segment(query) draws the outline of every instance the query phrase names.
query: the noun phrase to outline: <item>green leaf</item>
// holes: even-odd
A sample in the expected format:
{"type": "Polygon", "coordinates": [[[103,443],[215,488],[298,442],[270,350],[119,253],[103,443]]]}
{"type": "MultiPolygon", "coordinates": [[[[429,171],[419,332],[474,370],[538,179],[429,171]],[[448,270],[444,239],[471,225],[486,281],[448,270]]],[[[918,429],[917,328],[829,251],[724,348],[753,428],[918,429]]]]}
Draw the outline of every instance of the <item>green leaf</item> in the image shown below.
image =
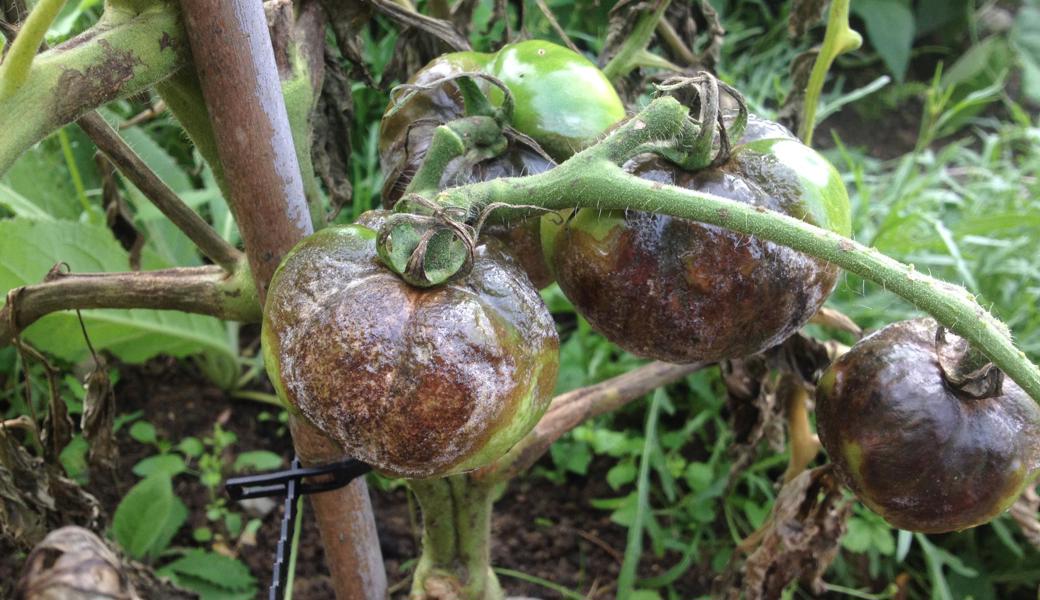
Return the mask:
{"type": "Polygon", "coordinates": [[[688,463],[684,474],[684,478],[691,490],[696,492],[706,489],[711,483],[714,477],[714,472],[712,468],[709,464],[698,462],[688,463]]]}
{"type": "Polygon", "coordinates": [[[177,444],[177,449],[187,457],[192,458],[196,458],[202,454],[204,450],[204,447],[201,441],[195,437],[185,437],[177,444]]]}
{"type": "Polygon", "coordinates": [[[228,590],[210,582],[192,576],[171,571],[161,570],[156,573],[162,576],[167,577],[180,587],[195,592],[201,600],[250,600],[256,597],[255,589],[241,591],[237,590],[228,590]]]}
{"type": "Polygon", "coordinates": [[[32,201],[19,193],[9,186],[0,183],[0,206],[13,214],[14,216],[40,220],[51,220],[53,217],[47,212],[32,201]]]}
{"type": "Polygon", "coordinates": [[[617,490],[623,486],[634,481],[637,473],[637,469],[633,462],[627,460],[617,464],[609,470],[606,477],[608,484],[612,489],[617,490]]]}
{"type": "Polygon", "coordinates": [[[143,444],[154,445],[157,441],[157,435],[155,427],[150,423],[146,421],[135,421],[130,428],[129,434],[133,439],[143,444]]]}
{"type": "Polygon", "coordinates": [[[870,548],[871,542],[871,529],[869,524],[861,518],[854,517],[849,520],[846,534],[841,539],[842,546],[848,551],[858,553],[864,553],[870,548]]]}
{"type": "MultiPolygon", "coordinates": [[[[232,592],[255,591],[256,581],[249,571],[248,567],[238,560],[217,553],[198,550],[193,550],[188,552],[181,558],[163,567],[159,572],[163,574],[173,573],[179,576],[187,576],[193,580],[201,581],[225,591],[232,592]]],[[[193,588],[188,588],[193,590],[201,593],[201,589],[193,588]]]]}
{"type": "Polygon", "coordinates": [[[187,468],[182,458],[176,454],[161,454],[143,459],[136,464],[132,470],[134,474],[143,477],[150,476],[154,474],[161,473],[171,478],[181,473],[185,472],[187,468]]]}
{"type": "Polygon", "coordinates": [[[66,473],[71,478],[82,484],[88,480],[89,471],[87,461],[87,454],[89,450],[89,444],[80,434],[76,434],[65,448],[60,453],[59,459],[66,473]]]}
{"type": "Polygon", "coordinates": [[[173,494],[171,478],[163,473],[158,473],[144,479],[133,487],[122,500],[116,510],[113,518],[112,531],[114,538],[132,558],[140,559],[154,558],[166,548],[187,517],[188,512],[183,502],[173,494]]]}
{"type": "MultiPolygon", "coordinates": [[[[0,221],[0,298],[16,286],[39,283],[55,264],[65,262],[73,272],[96,272],[127,271],[128,256],[106,227],[70,221],[43,222],[21,218],[0,221]]],[[[138,363],[163,353],[179,357],[207,351],[222,353],[231,357],[237,356],[237,349],[232,347],[222,323],[215,318],[178,312],[141,309],[127,310],[82,310],[85,323],[95,349],[108,350],[124,361],[138,363]]],[[[82,342],[75,312],[49,314],[23,332],[28,341],[40,349],[70,361],[80,360],[87,355],[86,344],[82,342]]]]}
{"type": "Polygon", "coordinates": [[[550,453],[555,464],[566,471],[570,471],[579,475],[585,475],[592,458],[592,455],[588,445],[584,443],[571,440],[562,440],[550,446],[550,453]]]}
{"type": "Polygon", "coordinates": [[[881,57],[890,71],[897,80],[902,81],[906,74],[915,33],[914,16],[907,0],[857,0],[851,3],[852,10],[864,20],[868,37],[875,50],[881,57]]]}
{"type": "Polygon", "coordinates": [[[25,152],[11,167],[0,180],[10,189],[35,205],[46,214],[59,219],[76,219],[82,210],[63,154],[56,136],[52,136],[25,152]]]}
{"type": "Polygon", "coordinates": [[[1018,56],[1022,69],[1022,91],[1030,99],[1035,102],[1040,102],[1040,7],[1028,6],[1021,9],[1018,13],[1011,31],[1010,39],[1018,52],[1018,56]]]}
{"type": "Polygon", "coordinates": [[[237,456],[232,468],[237,472],[248,470],[261,471],[272,470],[281,467],[283,461],[281,456],[272,452],[260,450],[256,451],[243,452],[237,456]]]}

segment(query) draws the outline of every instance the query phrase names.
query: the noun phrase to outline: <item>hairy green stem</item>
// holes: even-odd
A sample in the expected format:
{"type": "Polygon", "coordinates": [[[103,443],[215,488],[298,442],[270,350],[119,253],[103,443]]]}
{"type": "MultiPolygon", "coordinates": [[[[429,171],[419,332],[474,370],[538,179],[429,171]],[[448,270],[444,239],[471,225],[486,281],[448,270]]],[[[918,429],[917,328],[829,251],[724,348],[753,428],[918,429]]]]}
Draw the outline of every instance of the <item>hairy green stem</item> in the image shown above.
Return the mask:
{"type": "Polygon", "coordinates": [[[672,98],[659,98],[607,138],[548,172],[523,178],[500,179],[449,189],[436,196],[439,203],[468,208],[473,215],[491,203],[536,206],[554,210],[582,207],[610,210],[636,210],[660,213],[708,223],[778,243],[832,263],[885,287],[926,311],[957,334],[970,341],[1029,394],[1040,402],[1040,370],[1015,346],[1005,326],[981,306],[967,290],[930,277],[855,241],[795,218],[713,195],[645,180],[624,172],[618,165],[637,151],[655,148],[655,143],[679,132],[685,123],[685,108],[672,98]]]}
{"type": "Polygon", "coordinates": [[[669,4],[669,0],[657,0],[657,4],[652,11],[646,12],[640,15],[635,26],[616,53],[603,68],[604,75],[611,81],[617,81],[627,75],[644,61],[643,53],[655,32],[656,28],[669,4]]]}
{"type": "Polygon", "coordinates": [[[490,527],[494,490],[494,486],[472,480],[467,474],[427,480],[410,480],[408,484],[417,497],[422,510],[423,528],[422,553],[416,566],[410,598],[414,600],[448,597],[447,592],[463,600],[502,600],[504,594],[490,566],[490,527]]]}
{"type": "Polygon", "coordinates": [[[862,36],[849,26],[849,0],[834,0],[831,5],[824,40],[811,72],[809,82],[806,90],[803,117],[800,127],[799,135],[805,144],[810,145],[816,124],[816,115],[823,86],[827,73],[837,56],[858,49],[862,44],[862,36]]]}
{"type": "Polygon", "coordinates": [[[35,57],[43,41],[47,30],[65,3],[65,0],[39,0],[19,30],[18,34],[0,65],[0,100],[4,100],[16,92],[27,80],[35,57]]]}
{"type": "Polygon", "coordinates": [[[450,128],[442,125],[435,129],[425,157],[406,189],[406,194],[411,193],[434,195],[440,188],[440,182],[444,172],[451,161],[463,155],[467,149],[464,140],[450,128]]]}
{"type": "Polygon", "coordinates": [[[69,41],[36,56],[24,82],[0,102],[0,176],[4,173],[23,152],[49,134],[85,113],[110,101],[139,92],[170,76],[185,63],[185,39],[176,4],[162,3],[135,16],[107,12],[94,27],[69,41]]]}

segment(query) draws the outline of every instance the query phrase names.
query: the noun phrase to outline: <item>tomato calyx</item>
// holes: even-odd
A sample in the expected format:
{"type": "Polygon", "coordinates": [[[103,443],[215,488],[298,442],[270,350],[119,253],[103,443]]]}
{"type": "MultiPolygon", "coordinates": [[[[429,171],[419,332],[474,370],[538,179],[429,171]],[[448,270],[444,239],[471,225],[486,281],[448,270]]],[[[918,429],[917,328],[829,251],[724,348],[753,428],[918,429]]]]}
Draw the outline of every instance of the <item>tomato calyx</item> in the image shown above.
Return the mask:
{"type": "Polygon", "coordinates": [[[377,254],[383,263],[406,282],[416,287],[427,288],[443,284],[468,274],[472,268],[477,241],[477,231],[454,215],[460,211],[465,215],[465,210],[438,207],[420,196],[410,195],[400,202],[420,211],[425,210],[431,214],[419,214],[408,212],[398,212],[387,217],[378,234],[376,244],[377,254]]]}
{"type": "Polygon", "coordinates": [[[678,148],[661,155],[688,171],[694,171],[716,167],[725,163],[730,159],[732,149],[736,141],[741,139],[747,126],[749,113],[746,102],[741,93],[708,72],[701,72],[691,77],[671,77],[657,86],[658,91],[672,96],[690,108],[697,107],[698,117],[689,121],[679,138],[678,148]],[[728,120],[722,104],[723,93],[735,106],[737,114],[728,120]]]}
{"type": "Polygon", "coordinates": [[[999,397],[1003,393],[1004,373],[987,358],[964,339],[949,331],[942,325],[936,327],[935,344],[937,361],[944,379],[958,397],[966,401],[999,397]]]}

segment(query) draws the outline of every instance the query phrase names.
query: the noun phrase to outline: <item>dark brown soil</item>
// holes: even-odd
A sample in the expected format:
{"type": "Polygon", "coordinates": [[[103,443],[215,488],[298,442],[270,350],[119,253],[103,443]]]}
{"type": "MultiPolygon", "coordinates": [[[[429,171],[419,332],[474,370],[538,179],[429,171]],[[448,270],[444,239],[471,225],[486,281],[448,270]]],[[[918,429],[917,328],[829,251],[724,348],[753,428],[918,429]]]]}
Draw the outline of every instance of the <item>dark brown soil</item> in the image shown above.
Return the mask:
{"type": "MultiPolygon", "coordinates": [[[[590,507],[589,499],[618,496],[605,483],[605,473],[611,463],[594,461],[587,479],[570,478],[565,485],[557,485],[542,477],[529,477],[513,482],[495,507],[493,564],[556,583],[593,599],[614,598],[613,585],[619,571],[626,541],[626,530],[610,521],[608,512],[590,507]]],[[[281,454],[288,461],[292,454],[291,441],[276,421],[261,421],[261,412],[272,412],[267,405],[230,398],[185,363],[162,358],[140,367],[124,367],[116,393],[119,414],[139,411],[156,427],[160,439],[176,442],[190,435],[202,439],[211,434],[216,422],[239,439],[225,454],[226,465],[232,464],[236,452],[265,449],[281,454]]],[[[417,555],[417,531],[413,528],[407,493],[402,485],[385,492],[372,485],[371,492],[388,578],[395,591],[394,598],[406,598],[411,562],[417,555]]],[[[294,598],[298,600],[329,599],[333,594],[326,569],[318,531],[309,513],[305,513],[296,577],[294,598]]],[[[87,488],[98,497],[109,515],[137,478],[130,473],[134,464],[155,451],[129,438],[126,427],[117,434],[120,452],[116,481],[97,479],[87,488]]],[[[217,544],[248,564],[263,590],[268,585],[282,511],[281,503],[264,517],[254,545],[217,544]]],[[[175,492],[190,508],[189,520],[172,543],[176,546],[198,546],[190,534],[196,527],[210,525],[205,514],[210,492],[193,476],[183,475],[175,479],[175,492]]],[[[509,595],[550,599],[564,596],[545,587],[506,576],[499,577],[509,595]]],[[[708,581],[693,570],[676,586],[685,598],[706,593],[708,581]]],[[[668,554],[656,561],[648,551],[640,576],[658,575],[679,560],[679,555],[668,554]]],[[[13,582],[25,556],[0,556],[0,581],[13,582]]]]}

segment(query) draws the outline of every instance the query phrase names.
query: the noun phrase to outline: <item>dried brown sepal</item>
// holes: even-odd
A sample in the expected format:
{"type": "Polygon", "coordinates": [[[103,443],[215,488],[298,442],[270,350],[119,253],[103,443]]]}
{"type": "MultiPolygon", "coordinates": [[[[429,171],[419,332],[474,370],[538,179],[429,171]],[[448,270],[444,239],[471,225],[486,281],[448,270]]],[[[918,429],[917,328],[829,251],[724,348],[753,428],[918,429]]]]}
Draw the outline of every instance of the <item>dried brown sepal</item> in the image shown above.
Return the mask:
{"type": "Polygon", "coordinates": [[[730,600],[763,600],[781,597],[782,591],[793,581],[800,580],[818,594],[825,591],[821,577],[838,553],[852,506],[843,496],[840,485],[831,467],[827,465],[803,472],[783,487],[777,497],[771,515],[762,528],[744,541],[738,549],[748,555],[742,564],[737,552],[724,573],[715,580],[712,597],[730,600]]]}

